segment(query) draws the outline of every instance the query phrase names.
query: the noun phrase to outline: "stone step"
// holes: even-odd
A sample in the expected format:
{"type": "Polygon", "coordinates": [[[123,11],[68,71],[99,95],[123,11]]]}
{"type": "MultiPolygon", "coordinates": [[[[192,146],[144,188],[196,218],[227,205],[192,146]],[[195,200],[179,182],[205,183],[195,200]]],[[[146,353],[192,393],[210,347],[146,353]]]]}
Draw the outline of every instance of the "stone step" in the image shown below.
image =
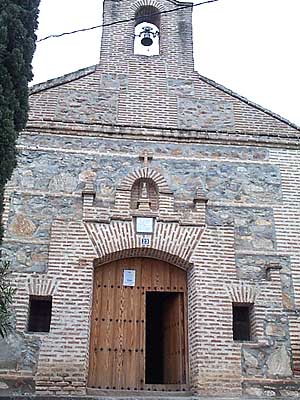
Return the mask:
{"type": "Polygon", "coordinates": [[[140,398],[144,397],[148,399],[153,398],[157,400],[157,398],[176,398],[180,397],[180,399],[185,398],[193,398],[193,393],[188,390],[158,390],[160,389],[154,390],[121,390],[97,389],[87,388],[87,395],[92,396],[102,397],[109,398],[136,398],[136,397],[140,398]]]}
{"type": "MultiPolygon", "coordinates": [[[[0,394],[0,400],[144,400],[182,400],[270,400],[270,397],[266,396],[232,396],[228,395],[220,396],[201,396],[190,393],[174,392],[162,392],[154,391],[156,392],[140,393],[135,392],[133,396],[129,393],[117,393],[114,395],[100,395],[95,396],[91,395],[80,395],[82,396],[72,395],[69,396],[65,395],[32,395],[6,395],[0,394]]],[[[274,400],[292,400],[296,397],[288,397],[276,396],[271,398],[274,400]]]]}
{"type": "Polygon", "coordinates": [[[68,400],[143,400],[141,399],[151,400],[200,400],[192,392],[186,391],[130,391],[121,390],[123,391],[114,390],[88,389],[88,395],[68,395],[70,396],[64,395],[26,395],[9,395],[5,396],[0,393],[0,400],[68,400]]]}
{"type": "Polygon", "coordinates": [[[134,395],[126,394],[109,396],[102,394],[104,395],[90,396],[92,395],[80,396],[73,395],[67,396],[53,396],[17,395],[10,395],[6,396],[0,395],[0,400],[140,400],[144,399],[149,400],[178,400],[180,397],[180,400],[199,400],[199,398],[189,394],[183,395],[173,394],[167,395],[164,391],[161,395],[162,392],[158,392],[154,394],[153,393],[145,395],[146,394],[140,395],[136,393],[134,395]]]}
{"type": "MultiPolygon", "coordinates": [[[[0,393],[0,400],[143,400],[141,399],[150,400],[178,400],[180,397],[180,400],[270,400],[270,397],[262,396],[227,396],[229,395],[221,396],[200,396],[192,395],[180,396],[168,395],[164,392],[163,396],[157,393],[154,396],[153,393],[146,395],[127,396],[123,394],[122,396],[90,396],[92,395],[80,396],[73,395],[67,396],[63,396],[33,395],[10,395],[6,396],[0,393]]],[[[295,397],[272,397],[272,400],[291,400],[295,399],[295,397]]]]}

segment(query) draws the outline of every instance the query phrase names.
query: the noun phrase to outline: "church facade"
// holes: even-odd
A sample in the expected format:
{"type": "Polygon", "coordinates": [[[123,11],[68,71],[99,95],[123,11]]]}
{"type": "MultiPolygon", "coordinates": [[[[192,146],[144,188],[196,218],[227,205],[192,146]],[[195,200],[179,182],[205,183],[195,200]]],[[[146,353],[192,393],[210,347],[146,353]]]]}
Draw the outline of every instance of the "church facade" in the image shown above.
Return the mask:
{"type": "Polygon", "coordinates": [[[300,392],[299,380],[300,362],[300,193],[299,127],[195,72],[193,62],[192,29],[192,9],[174,0],[104,0],[104,25],[99,64],[32,87],[30,98],[30,119],[18,142],[19,162],[5,193],[3,256],[11,262],[13,284],[17,289],[14,306],[17,331],[0,343],[0,393],[32,393],[50,395],[79,395],[118,391],[192,392],[201,395],[297,396],[300,392]],[[140,23],[145,46],[155,40],[158,50],[157,55],[137,54],[134,47],[136,30],[140,23]]]}

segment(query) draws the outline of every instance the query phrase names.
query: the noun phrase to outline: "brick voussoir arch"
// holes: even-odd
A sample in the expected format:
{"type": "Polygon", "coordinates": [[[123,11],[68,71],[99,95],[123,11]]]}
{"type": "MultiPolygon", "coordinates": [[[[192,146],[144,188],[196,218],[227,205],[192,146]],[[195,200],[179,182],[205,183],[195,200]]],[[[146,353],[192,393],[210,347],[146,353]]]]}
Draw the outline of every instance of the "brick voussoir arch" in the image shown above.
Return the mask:
{"type": "Polygon", "coordinates": [[[131,257],[138,256],[142,256],[163,259],[180,267],[186,269],[191,265],[190,261],[194,251],[198,244],[204,230],[204,227],[192,226],[182,226],[177,223],[169,223],[159,222],[155,223],[155,228],[153,234],[150,239],[149,245],[144,246],[142,241],[143,235],[137,235],[135,231],[134,221],[111,221],[109,224],[92,222],[86,222],[85,227],[88,235],[95,250],[98,259],[108,261],[117,254],[123,258],[125,253],[131,257]]]}
{"type": "Polygon", "coordinates": [[[118,189],[124,191],[130,191],[135,181],[140,178],[149,179],[153,180],[157,186],[159,192],[162,193],[171,193],[171,191],[167,182],[165,178],[157,171],[148,167],[144,167],[137,170],[136,170],[123,179],[122,183],[119,185],[118,189]]]}
{"type": "Polygon", "coordinates": [[[186,260],[182,259],[176,255],[164,252],[160,250],[151,248],[139,247],[140,248],[126,249],[117,252],[108,254],[101,258],[94,260],[94,267],[96,268],[106,264],[120,259],[140,257],[147,258],[155,259],[167,262],[173,265],[182,269],[186,270],[193,264],[186,260]]]}
{"type": "Polygon", "coordinates": [[[59,284],[59,280],[55,277],[49,277],[46,275],[34,275],[29,278],[28,279],[24,286],[26,291],[28,295],[47,296],[51,296],[55,294],[57,290],[59,284]]]}
{"type": "Polygon", "coordinates": [[[135,12],[141,8],[141,7],[150,6],[151,6],[158,9],[160,11],[165,11],[165,9],[164,5],[159,2],[155,0],[139,0],[137,1],[131,5],[131,9],[135,12]]]}
{"type": "Polygon", "coordinates": [[[239,282],[241,283],[235,284],[225,285],[225,289],[232,302],[237,303],[255,303],[255,302],[258,297],[260,293],[260,288],[256,285],[252,285],[242,283],[244,282],[239,282]]]}

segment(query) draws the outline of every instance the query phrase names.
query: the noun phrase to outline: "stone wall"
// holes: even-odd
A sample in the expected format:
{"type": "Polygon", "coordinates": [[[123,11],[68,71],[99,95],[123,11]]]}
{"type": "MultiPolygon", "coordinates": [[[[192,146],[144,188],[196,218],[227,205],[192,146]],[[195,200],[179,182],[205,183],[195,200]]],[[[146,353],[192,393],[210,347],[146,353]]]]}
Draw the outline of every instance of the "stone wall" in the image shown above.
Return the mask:
{"type": "Polygon", "coordinates": [[[9,333],[5,340],[0,338],[0,395],[3,394],[26,394],[35,392],[35,383],[34,376],[37,372],[37,368],[41,341],[38,337],[32,337],[19,331],[16,331],[9,333]]]}
{"type": "MultiPolygon", "coordinates": [[[[39,135],[24,133],[19,140],[21,161],[7,189],[11,207],[6,211],[7,221],[4,254],[11,259],[16,283],[19,288],[16,301],[17,327],[20,332],[26,331],[29,289],[23,288],[27,277],[39,275],[58,279],[59,285],[53,299],[53,319],[50,333],[44,336],[24,333],[31,340],[39,340],[42,345],[39,355],[39,366],[34,379],[39,393],[84,393],[87,374],[89,317],[93,259],[107,255],[135,247],[135,239],[124,248],[100,251],[90,243],[103,243],[101,223],[93,222],[95,227],[83,229],[81,220],[100,218],[107,223],[116,219],[120,213],[130,221],[130,189],[128,195],[128,203],[120,203],[119,196],[125,194],[122,184],[133,171],[142,171],[141,155],[146,149],[152,156],[149,169],[164,177],[174,203],[168,211],[168,218],[181,224],[185,221],[206,229],[187,259],[194,267],[189,271],[190,303],[190,377],[192,386],[198,393],[218,395],[228,391],[240,394],[243,377],[270,378],[291,377],[291,352],[288,319],[294,314],[296,293],[292,272],[294,267],[292,254],[278,251],[274,204],[282,204],[282,190],[281,171],[276,163],[270,163],[270,151],[263,148],[200,144],[167,144],[163,147],[159,141],[149,142],[80,137],[44,134],[39,135]],[[243,344],[232,341],[231,313],[232,301],[245,301],[242,283],[258,290],[255,302],[256,336],[254,343],[243,344]],[[198,217],[194,201],[201,192],[207,207],[199,209],[202,217],[198,217]],[[87,182],[92,182],[92,192],[83,196],[87,182]],[[71,343],[76,343],[78,355],[74,358],[72,348],[71,343]],[[69,326],[81,326],[71,336],[69,326]],[[100,237],[91,237],[89,233],[98,231],[100,237]],[[64,368],[69,372],[61,381],[64,368]],[[78,307],[87,310],[77,315],[78,307]],[[275,325],[278,332],[274,334],[275,325]]],[[[173,262],[181,262],[183,256],[175,253],[171,248],[157,248],[163,257],[167,254],[173,254],[173,262]]],[[[110,230],[110,242],[117,244],[119,228],[110,230]]],[[[149,251],[157,245],[150,242],[149,251]]],[[[161,230],[160,235],[169,233],[161,230]]]]}

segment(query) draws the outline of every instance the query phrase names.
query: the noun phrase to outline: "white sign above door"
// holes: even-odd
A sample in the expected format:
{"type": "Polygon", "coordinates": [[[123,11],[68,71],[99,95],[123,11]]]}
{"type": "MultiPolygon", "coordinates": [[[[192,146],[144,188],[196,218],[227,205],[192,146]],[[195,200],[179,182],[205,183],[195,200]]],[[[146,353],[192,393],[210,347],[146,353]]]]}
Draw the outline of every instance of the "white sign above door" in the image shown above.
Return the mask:
{"type": "Polygon", "coordinates": [[[131,286],[131,287],[135,286],[136,272],[135,270],[124,270],[123,273],[123,286],[131,286]]]}

